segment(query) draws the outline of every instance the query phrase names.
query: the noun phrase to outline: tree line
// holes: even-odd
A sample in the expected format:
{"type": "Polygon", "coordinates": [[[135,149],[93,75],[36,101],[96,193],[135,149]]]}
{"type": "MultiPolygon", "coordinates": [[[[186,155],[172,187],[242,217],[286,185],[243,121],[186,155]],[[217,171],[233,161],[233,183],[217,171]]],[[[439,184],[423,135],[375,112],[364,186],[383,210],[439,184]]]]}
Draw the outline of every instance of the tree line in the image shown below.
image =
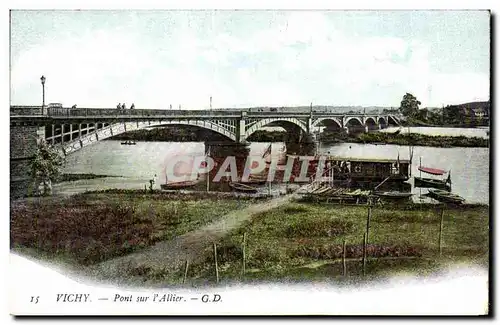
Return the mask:
{"type": "Polygon", "coordinates": [[[408,125],[437,126],[470,126],[489,125],[489,102],[478,102],[459,105],[448,105],[440,109],[431,110],[427,108],[420,109],[421,102],[411,93],[406,93],[403,97],[398,111],[406,118],[406,122],[408,125]]]}

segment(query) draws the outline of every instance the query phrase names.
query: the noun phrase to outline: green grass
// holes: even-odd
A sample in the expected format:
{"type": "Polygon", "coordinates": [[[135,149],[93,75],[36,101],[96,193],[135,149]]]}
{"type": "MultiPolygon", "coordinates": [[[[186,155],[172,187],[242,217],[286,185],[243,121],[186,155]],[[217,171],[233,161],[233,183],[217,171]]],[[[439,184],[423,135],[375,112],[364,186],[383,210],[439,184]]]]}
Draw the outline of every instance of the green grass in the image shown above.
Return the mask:
{"type": "MultiPolygon", "coordinates": [[[[144,248],[160,241],[170,239],[205,225],[231,211],[238,210],[254,202],[250,200],[238,200],[220,197],[205,198],[201,196],[170,194],[156,192],[152,194],[141,191],[110,191],[76,195],[70,198],[39,198],[12,203],[11,209],[11,248],[57,261],[67,262],[74,266],[90,265],[144,248]]],[[[331,281],[342,282],[359,281],[362,277],[363,235],[366,229],[368,207],[364,206],[349,206],[294,202],[255,216],[217,242],[217,256],[220,280],[224,283],[234,282],[299,281],[331,281]],[[242,278],[243,237],[246,233],[246,275],[242,278]],[[344,240],[346,244],[346,262],[348,277],[343,276],[342,258],[344,240]]],[[[366,279],[400,273],[423,275],[438,271],[449,263],[464,262],[487,266],[489,254],[489,207],[480,205],[449,207],[445,210],[442,237],[442,256],[439,255],[439,239],[441,207],[430,204],[372,207],[367,252],[366,279]]],[[[187,285],[212,285],[215,280],[213,248],[211,244],[200,253],[202,259],[190,263],[187,285]]],[[[147,283],[182,284],[184,269],[176,271],[131,265],[124,273],[141,277],[147,283]]]]}
{"type": "Polygon", "coordinates": [[[87,265],[99,262],[153,245],[157,242],[170,239],[200,227],[216,219],[233,210],[246,206],[249,202],[229,199],[204,199],[187,196],[174,199],[170,196],[158,194],[141,194],[127,193],[122,194],[96,193],[79,195],[69,198],[43,198],[11,204],[11,249],[36,251],[46,257],[66,260],[69,263],[87,265]]]}
{"type": "MultiPolygon", "coordinates": [[[[242,243],[243,233],[247,235],[246,256],[246,267],[248,271],[244,281],[302,281],[336,279],[342,280],[342,243],[346,241],[347,268],[349,276],[358,276],[362,274],[363,236],[366,230],[367,216],[367,207],[293,203],[286,206],[260,214],[242,227],[234,231],[218,243],[218,262],[220,267],[219,274],[223,282],[240,281],[242,277],[242,243]]],[[[441,211],[438,206],[424,205],[420,207],[401,208],[377,207],[372,209],[367,252],[368,259],[366,269],[368,276],[374,277],[397,273],[427,274],[438,270],[448,263],[459,262],[474,263],[488,265],[488,232],[489,214],[487,206],[478,206],[446,208],[444,217],[442,238],[443,254],[439,258],[439,238],[441,211]]],[[[191,283],[196,284],[214,280],[213,252],[211,248],[207,248],[204,262],[191,266],[190,273],[191,283]]]]}

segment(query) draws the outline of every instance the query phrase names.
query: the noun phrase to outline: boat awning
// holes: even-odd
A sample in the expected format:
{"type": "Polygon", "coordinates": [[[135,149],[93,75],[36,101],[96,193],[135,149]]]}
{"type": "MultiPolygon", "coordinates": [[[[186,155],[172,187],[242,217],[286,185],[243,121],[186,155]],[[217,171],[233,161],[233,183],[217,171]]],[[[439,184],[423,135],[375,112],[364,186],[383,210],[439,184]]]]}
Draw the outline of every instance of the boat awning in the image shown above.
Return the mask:
{"type": "MultiPolygon", "coordinates": [[[[346,161],[353,162],[376,163],[395,163],[399,162],[404,164],[405,163],[409,164],[410,160],[406,159],[402,159],[378,158],[351,157],[344,157],[328,155],[319,155],[315,156],[306,156],[310,159],[314,161],[318,161],[321,157],[327,161],[346,161]]],[[[287,154],[287,158],[288,157],[296,159],[305,156],[293,155],[287,154]]]]}
{"type": "Polygon", "coordinates": [[[436,175],[442,175],[446,173],[446,171],[444,170],[439,169],[435,168],[425,167],[420,166],[419,165],[418,170],[429,174],[436,175]]]}

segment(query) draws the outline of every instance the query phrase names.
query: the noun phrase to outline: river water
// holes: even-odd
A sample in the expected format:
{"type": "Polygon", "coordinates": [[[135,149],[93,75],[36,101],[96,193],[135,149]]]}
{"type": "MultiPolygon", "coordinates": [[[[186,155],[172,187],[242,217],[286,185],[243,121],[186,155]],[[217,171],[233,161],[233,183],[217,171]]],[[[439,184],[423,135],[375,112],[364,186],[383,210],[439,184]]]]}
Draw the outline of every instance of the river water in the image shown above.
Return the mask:
{"type": "MultiPolygon", "coordinates": [[[[150,179],[156,178],[155,188],[159,188],[166,165],[174,155],[203,155],[205,151],[205,146],[203,142],[139,142],[135,145],[121,145],[120,141],[102,141],[74,153],[67,157],[63,173],[89,173],[116,176],[103,178],[60,183],[54,185],[54,192],[61,194],[71,194],[89,190],[116,188],[130,188],[143,189],[150,179]]],[[[489,148],[455,148],[413,147],[413,153],[412,176],[419,176],[418,166],[421,160],[423,166],[438,168],[451,171],[452,187],[453,192],[465,198],[468,203],[489,203],[489,148]]],[[[321,144],[318,149],[319,153],[329,153],[338,157],[389,158],[396,159],[399,154],[400,159],[409,159],[411,149],[407,146],[343,143],[332,145],[321,144]]],[[[250,148],[250,155],[263,155],[269,143],[251,143],[250,148]]],[[[272,149],[273,155],[279,155],[284,148],[284,143],[272,143],[272,149]]],[[[426,193],[427,189],[413,188],[413,180],[411,178],[412,190],[415,194],[415,199],[420,200],[420,195],[426,193]]],[[[475,129],[478,134],[485,133],[485,129],[475,129]]]]}

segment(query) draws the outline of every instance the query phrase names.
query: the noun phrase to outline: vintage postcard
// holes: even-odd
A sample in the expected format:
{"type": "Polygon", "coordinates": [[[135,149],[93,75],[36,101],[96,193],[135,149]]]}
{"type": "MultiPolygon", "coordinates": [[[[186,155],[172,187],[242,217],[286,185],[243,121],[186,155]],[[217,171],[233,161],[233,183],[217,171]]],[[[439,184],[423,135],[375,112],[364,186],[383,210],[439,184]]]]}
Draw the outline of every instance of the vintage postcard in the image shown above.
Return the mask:
{"type": "Polygon", "coordinates": [[[9,304],[12,315],[488,315],[491,311],[489,296],[490,241],[490,39],[491,13],[487,10],[350,10],[10,10],[10,229],[9,304]]]}

